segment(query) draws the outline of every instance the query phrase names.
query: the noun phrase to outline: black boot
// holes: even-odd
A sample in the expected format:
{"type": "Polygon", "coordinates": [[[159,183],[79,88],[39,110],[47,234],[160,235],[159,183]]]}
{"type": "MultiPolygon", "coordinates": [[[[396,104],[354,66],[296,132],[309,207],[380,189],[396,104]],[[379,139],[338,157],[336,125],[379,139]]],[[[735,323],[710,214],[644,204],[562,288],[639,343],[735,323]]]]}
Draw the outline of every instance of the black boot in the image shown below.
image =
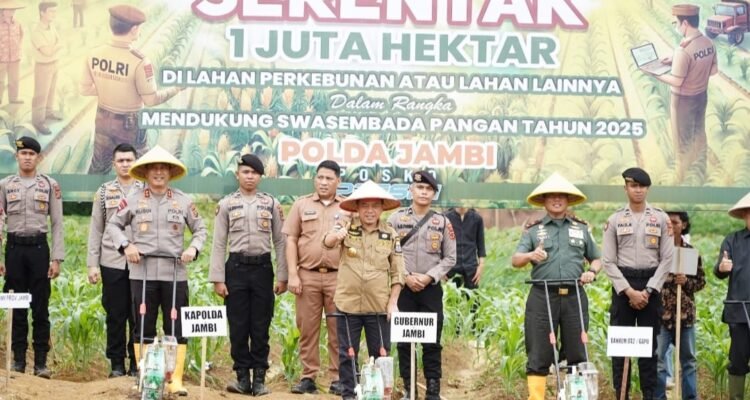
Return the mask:
{"type": "Polygon", "coordinates": [[[401,400],[416,400],[418,397],[418,387],[415,387],[415,395],[414,399],[411,399],[410,396],[411,383],[409,379],[403,379],[404,383],[404,391],[401,400]]]}
{"type": "Polygon", "coordinates": [[[266,369],[262,368],[253,368],[252,392],[253,396],[260,396],[265,395],[270,393],[270,391],[265,385],[265,381],[266,369]]]}
{"type": "Polygon", "coordinates": [[[129,369],[127,375],[133,377],[137,376],[138,374],[138,368],[135,356],[131,355],[129,359],[129,369]]]}
{"type": "Polygon", "coordinates": [[[227,387],[227,391],[232,393],[247,394],[252,394],[253,390],[252,385],[250,381],[250,375],[248,369],[236,369],[237,382],[231,382],[227,387]]]}
{"type": "Polygon", "coordinates": [[[125,376],[126,374],[124,363],[124,359],[112,359],[111,362],[111,372],[108,377],[111,378],[115,378],[125,376]]]}
{"type": "Polygon", "coordinates": [[[47,358],[47,353],[35,353],[34,359],[35,363],[34,368],[34,375],[41,378],[50,379],[51,377],[51,372],[47,368],[46,364],[47,358]]]}
{"type": "Polygon", "coordinates": [[[425,400],[440,400],[440,379],[431,378],[427,380],[427,387],[425,400]]]}
{"type": "Polygon", "coordinates": [[[14,359],[11,370],[15,372],[25,373],[26,363],[25,352],[23,353],[15,353],[14,351],[14,359]]]}

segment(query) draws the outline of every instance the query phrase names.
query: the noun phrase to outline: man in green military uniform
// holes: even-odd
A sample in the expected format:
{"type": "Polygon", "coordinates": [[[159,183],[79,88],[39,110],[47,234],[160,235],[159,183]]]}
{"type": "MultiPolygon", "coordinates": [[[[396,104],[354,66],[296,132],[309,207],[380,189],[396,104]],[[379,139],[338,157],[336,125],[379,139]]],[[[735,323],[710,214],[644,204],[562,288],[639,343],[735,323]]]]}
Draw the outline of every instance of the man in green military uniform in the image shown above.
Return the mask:
{"type": "Polygon", "coordinates": [[[146,20],[145,14],[137,8],[129,5],[117,5],[109,8],[110,18],[109,24],[113,37],[111,42],[96,48],[87,56],[80,85],[80,93],[85,96],[98,96],[98,105],[95,123],[94,150],[89,174],[106,174],[111,169],[113,148],[120,143],[132,143],[140,155],[147,151],[146,131],[137,127],[138,113],[144,106],[154,106],[164,103],[180,92],[181,88],[175,87],[157,91],[154,65],[139,51],[131,46],[140,37],[140,27],[146,20]]]}
{"type": "MultiPolygon", "coordinates": [[[[544,207],[547,213],[542,219],[527,224],[516,251],[512,257],[512,265],[518,269],[532,263],[531,276],[533,280],[550,280],[571,279],[568,283],[552,283],[548,285],[549,297],[551,305],[551,316],[547,315],[545,285],[533,285],[527,299],[525,315],[525,339],[528,358],[526,369],[529,394],[528,400],[544,400],[547,376],[554,354],[549,338],[549,318],[552,319],[556,336],[558,331],[570,365],[585,362],[585,350],[581,339],[581,330],[575,284],[577,280],[583,283],[591,283],[601,269],[600,252],[590,233],[586,222],[568,214],[568,207],[585,202],[586,197],[583,193],[559,174],[554,173],[534,190],[526,199],[529,204],[544,207]],[[589,269],[584,271],[585,262],[591,263],[589,269]]],[[[588,326],[588,303],[585,291],[580,291],[582,309],[584,321],[588,326]]]]}

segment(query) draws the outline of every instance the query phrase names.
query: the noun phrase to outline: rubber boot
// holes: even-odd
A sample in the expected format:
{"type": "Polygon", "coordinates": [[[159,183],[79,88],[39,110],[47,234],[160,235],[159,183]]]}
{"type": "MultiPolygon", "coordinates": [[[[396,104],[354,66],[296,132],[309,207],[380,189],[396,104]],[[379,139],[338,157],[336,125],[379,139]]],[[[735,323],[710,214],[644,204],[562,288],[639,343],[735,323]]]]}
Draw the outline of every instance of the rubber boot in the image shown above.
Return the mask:
{"type": "Polygon", "coordinates": [[[426,380],[427,385],[425,400],[440,400],[440,379],[432,378],[426,380]]]}
{"type": "Polygon", "coordinates": [[[230,383],[227,387],[227,391],[232,393],[247,394],[252,394],[253,388],[250,379],[250,374],[248,369],[238,369],[236,371],[237,381],[230,383]]]}
{"type": "Polygon", "coordinates": [[[740,376],[734,375],[729,375],[729,382],[728,386],[729,392],[729,400],[744,400],[745,379],[745,375],[740,376]]]}
{"type": "Polygon", "coordinates": [[[260,396],[270,394],[270,390],[265,386],[265,381],[266,369],[262,368],[253,368],[252,393],[253,396],[260,396]]]}
{"type": "Polygon", "coordinates": [[[175,369],[172,375],[172,379],[168,385],[168,393],[173,394],[177,394],[180,396],[187,396],[187,389],[183,385],[183,377],[187,348],[187,344],[179,344],[177,347],[177,353],[175,369]]]}
{"type": "Polygon", "coordinates": [[[546,376],[531,376],[527,376],[527,382],[529,395],[528,400],[545,400],[546,382],[546,376]]]}
{"type": "Polygon", "coordinates": [[[26,356],[25,352],[23,353],[19,353],[21,352],[15,353],[14,351],[14,360],[12,366],[12,371],[16,372],[25,373],[26,363],[26,356]]]}
{"type": "Polygon", "coordinates": [[[111,371],[108,378],[114,378],[121,377],[126,375],[125,365],[123,359],[111,359],[111,371]]]}
{"type": "Polygon", "coordinates": [[[35,353],[34,360],[35,360],[34,371],[34,375],[41,378],[47,379],[51,379],[51,372],[48,370],[46,365],[47,361],[47,353],[35,353]]]}

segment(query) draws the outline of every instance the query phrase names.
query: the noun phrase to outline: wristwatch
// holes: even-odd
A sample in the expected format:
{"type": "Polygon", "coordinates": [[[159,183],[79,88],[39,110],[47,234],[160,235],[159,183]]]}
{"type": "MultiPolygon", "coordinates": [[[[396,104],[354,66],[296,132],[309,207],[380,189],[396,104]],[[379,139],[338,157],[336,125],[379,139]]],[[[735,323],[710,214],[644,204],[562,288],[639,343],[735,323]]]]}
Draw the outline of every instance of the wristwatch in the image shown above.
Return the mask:
{"type": "Polygon", "coordinates": [[[654,295],[652,294],[656,293],[656,290],[650,287],[647,287],[646,290],[649,295],[654,295]]]}
{"type": "Polygon", "coordinates": [[[122,242],[120,248],[124,250],[126,248],[130,245],[130,244],[129,240],[126,240],[122,242]]]}

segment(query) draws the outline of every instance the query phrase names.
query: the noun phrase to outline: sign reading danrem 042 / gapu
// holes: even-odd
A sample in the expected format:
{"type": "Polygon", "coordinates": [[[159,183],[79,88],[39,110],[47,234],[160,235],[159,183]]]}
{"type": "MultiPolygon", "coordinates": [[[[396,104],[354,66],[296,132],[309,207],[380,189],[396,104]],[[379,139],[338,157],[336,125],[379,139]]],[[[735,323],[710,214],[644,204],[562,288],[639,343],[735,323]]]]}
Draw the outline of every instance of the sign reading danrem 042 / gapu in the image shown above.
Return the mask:
{"type": "MultiPolygon", "coordinates": [[[[749,86],[738,67],[721,65],[722,74],[710,79],[707,93],[720,92],[723,96],[709,96],[704,137],[696,138],[697,161],[687,164],[676,159],[676,135],[671,124],[670,87],[636,68],[630,50],[651,42],[660,58],[671,56],[680,41],[672,26],[671,0],[654,0],[648,3],[589,0],[383,0],[378,2],[355,0],[124,0],[144,13],[145,21],[139,25],[139,38],[121,52],[109,44],[123,41],[107,25],[72,28],[58,17],[52,24],[71,47],[57,53],[56,83],[35,79],[33,48],[21,47],[19,85],[22,103],[13,102],[0,115],[7,129],[20,134],[30,129],[32,98],[36,87],[58,85],[44,92],[58,95],[46,103],[48,135],[32,132],[42,143],[45,156],[40,170],[59,178],[68,199],[88,199],[106,177],[88,175],[96,137],[165,147],[187,164],[189,177],[177,185],[189,192],[219,195],[236,189],[232,176],[238,156],[249,151],[259,155],[266,165],[265,189],[287,202],[310,189],[309,182],[290,183],[286,178],[310,179],[321,161],[332,158],[346,169],[342,181],[353,185],[371,179],[401,193],[413,169],[428,167],[445,187],[438,200],[445,206],[468,196],[502,205],[522,198],[528,187],[561,170],[571,181],[591,189],[591,200],[613,201],[611,186],[621,186],[620,171],[636,165],[647,170],[664,193],[654,193],[653,200],[698,203],[731,203],[750,183],[749,147],[740,123],[750,116],[749,86]],[[718,191],[684,192],[681,188],[716,186],[718,191]],[[96,124],[97,118],[120,125],[96,124]]],[[[39,20],[38,10],[27,7],[15,11],[14,19],[30,32],[39,20]]],[[[106,1],[87,6],[87,20],[107,21],[111,16],[106,1]]],[[[11,142],[7,148],[0,145],[0,172],[12,173],[16,168],[11,142]]],[[[725,50],[717,45],[719,60],[725,50]]]]}

